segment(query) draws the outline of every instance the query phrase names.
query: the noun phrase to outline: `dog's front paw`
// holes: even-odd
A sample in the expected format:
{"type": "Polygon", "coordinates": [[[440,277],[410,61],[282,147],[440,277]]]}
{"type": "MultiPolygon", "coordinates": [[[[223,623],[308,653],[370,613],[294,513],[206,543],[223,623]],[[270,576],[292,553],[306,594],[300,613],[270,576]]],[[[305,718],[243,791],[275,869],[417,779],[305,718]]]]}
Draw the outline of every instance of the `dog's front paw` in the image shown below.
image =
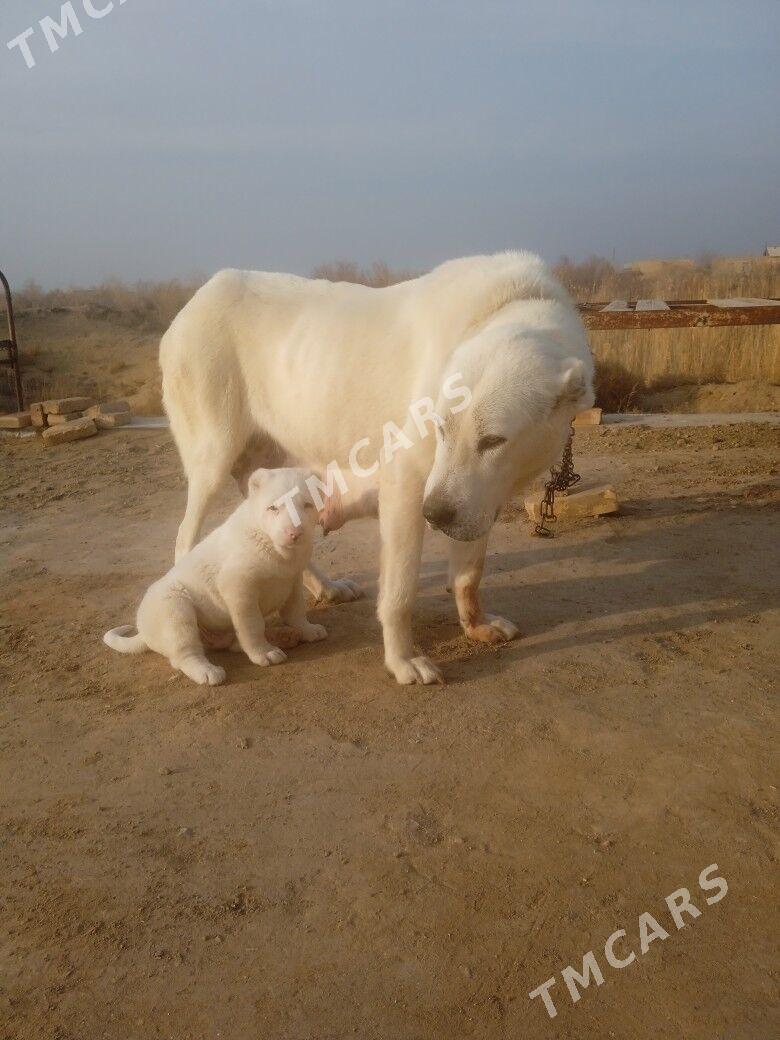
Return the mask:
{"type": "Polygon", "coordinates": [[[399,684],[405,685],[418,684],[428,685],[433,684],[444,684],[444,678],[438,667],[428,658],[424,656],[410,658],[386,659],[386,667],[394,676],[399,684]]]}
{"type": "Polygon", "coordinates": [[[359,585],[349,579],[337,579],[324,582],[318,597],[318,602],[326,603],[331,605],[353,601],[364,597],[365,593],[359,585]]]}
{"type": "Polygon", "coordinates": [[[510,621],[499,616],[486,614],[482,623],[468,627],[464,630],[466,635],[474,640],[494,645],[513,640],[520,634],[519,629],[510,621]]]}
{"type": "Polygon", "coordinates": [[[301,636],[304,642],[312,642],[324,640],[327,636],[327,632],[323,625],[317,624],[308,624],[300,628],[301,636]]]}
{"type": "Polygon", "coordinates": [[[260,666],[264,667],[281,664],[287,659],[284,651],[277,647],[271,646],[267,650],[249,655],[252,662],[260,666]]]}
{"type": "Polygon", "coordinates": [[[209,662],[197,663],[189,663],[184,673],[195,682],[201,685],[217,686],[223,684],[226,678],[226,673],[224,669],[209,662]]]}

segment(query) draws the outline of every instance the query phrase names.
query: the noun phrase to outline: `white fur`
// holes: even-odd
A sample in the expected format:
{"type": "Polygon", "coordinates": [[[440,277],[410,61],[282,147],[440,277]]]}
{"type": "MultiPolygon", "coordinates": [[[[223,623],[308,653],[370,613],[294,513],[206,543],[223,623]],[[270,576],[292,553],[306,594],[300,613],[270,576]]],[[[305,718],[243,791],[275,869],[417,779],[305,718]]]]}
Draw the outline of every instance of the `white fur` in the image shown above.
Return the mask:
{"type": "Polygon", "coordinates": [[[284,622],[297,631],[305,642],[326,638],[323,626],[310,624],[305,614],[302,574],[311,554],[318,513],[304,483],[311,471],[300,469],[258,470],[249,480],[247,500],[220,526],[184,556],[146,592],[137,612],[137,635],[126,625],[105,634],[104,643],[121,653],[140,653],[148,648],[168,658],[172,666],[199,684],[217,685],[225,680],[225,670],[209,662],[204,653],[203,639],[211,646],[243,650],[254,663],[263,666],[282,663],[287,655],[265,638],[265,617],[278,610],[284,622]],[[295,497],[300,523],[294,524],[286,508],[276,505],[281,495],[297,486],[301,493],[295,497]]]}
{"type": "MultiPolygon", "coordinates": [[[[413,434],[408,407],[421,397],[430,397],[446,421],[444,429],[400,451],[378,473],[380,522],[383,545],[379,614],[384,630],[386,667],[403,683],[441,681],[438,669],[426,658],[414,655],[410,615],[416,590],[425,514],[452,537],[451,578],[466,633],[490,642],[517,633],[512,623],[483,615],[476,596],[488,533],[498,509],[518,482],[527,482],[558,458],[573,414],[592,403],[592,364],[583,326],[565,293],[539,258],[521,251],[450,261],[417,279],[382,289],[267,273],[222,271],[203,287],[177,317],[161,343],[164,401],[189,482],[188,506],[176,540],[178,556],[192,548],[212,497],[232,470],[239,479],[254,451],[268,466],[294,462],[324,468],[334,459],[346,469],[354,443],[369,438],[359,457],[365,468],[379,457],[387,420],[413,434]],[[468,407],[454,415],[446,377],[459,373],[473,396],[468,407]],[[486,452],[478,449],[481,436],[505,437],[505,443],[486,452]]],[[[355,588],[340,589],[316,575],[306,582],[315,592],[334,598],[350,598],[355,588]]]]}

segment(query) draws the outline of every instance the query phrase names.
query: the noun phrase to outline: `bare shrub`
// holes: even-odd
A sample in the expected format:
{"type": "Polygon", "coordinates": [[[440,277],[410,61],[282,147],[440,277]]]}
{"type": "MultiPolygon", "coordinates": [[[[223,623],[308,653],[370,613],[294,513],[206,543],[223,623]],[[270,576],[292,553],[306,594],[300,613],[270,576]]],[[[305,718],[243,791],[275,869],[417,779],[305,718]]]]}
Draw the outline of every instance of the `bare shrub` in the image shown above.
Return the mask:
{"type": "Polygon", "coordinates": [[[595,365],[594,389],[597,406],[610,413],[617,412],[628,412],[636,410],[637,398],[641,388],[640,382],[632,372],[621,363],[609,360],[600,362],[597,358],[595,365]]]}
{"type": "Polygon", "coordinates": [[[570,294],[579,302],[593,302],[602,300],[634,298],[643,294],[645,287],[645,278],[639,272],[626,268],[617,268],[607,259],[594,255],[577,264],[565,256],[554,267],[554,272],[570,294]]]}
{"type": "Polygon", "coordinates": [[[368,268],[362,268],[352,261],[338,260],[319,265],[312,272],[312,278],[322,279],[334,282],[346,282],[360,284],[376,288],[380,288],[396,284],[417,277],[419,272],[408,270],[393,270],[389,265],[382,261],[376,261],[368,268]]]}
{"type": "Polygon", "coordinates": [[[603,257],[592,256],[581,262],[574,262],[564,256],[553,270],[573,297],[580,302],[608,301],[615,299],[710,299],[739,297],[772,298],[780,295],[780,264],[762,257],[734,258],[707,252],[699,255],[695,260],[657,261],[644,265],[644,272],[631,266],[619,268],[603,257]]]}

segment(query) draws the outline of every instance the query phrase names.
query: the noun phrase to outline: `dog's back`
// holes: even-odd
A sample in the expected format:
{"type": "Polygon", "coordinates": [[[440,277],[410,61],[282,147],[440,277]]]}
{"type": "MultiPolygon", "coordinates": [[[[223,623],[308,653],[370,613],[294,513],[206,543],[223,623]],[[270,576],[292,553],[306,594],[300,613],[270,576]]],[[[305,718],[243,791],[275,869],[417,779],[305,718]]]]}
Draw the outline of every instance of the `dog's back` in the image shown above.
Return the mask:
{"type": "MultiPolygon", "coordinates": [[[[189,483],[187,511],[177,539],[177,558],[194,544],[209,502],[253,440],[264,439],[282,456],[326,467],[333,459],[343,463],[356,440],[381,434],[381,424],[389,420],[402,423],[412,398],[437,391],[433,386],[450,351],[515,299],[553,298],[566,308],[566,296],[540,259],[528,253],[509,253],[451,261],[416,279],[382,289],[260,272],[222,271],[201,288],[174,321],[162,341],[160,351],[164,403],[189,483]]],[[[256,465],[278,465],[278,461],[255,459],[256,465]]]]}

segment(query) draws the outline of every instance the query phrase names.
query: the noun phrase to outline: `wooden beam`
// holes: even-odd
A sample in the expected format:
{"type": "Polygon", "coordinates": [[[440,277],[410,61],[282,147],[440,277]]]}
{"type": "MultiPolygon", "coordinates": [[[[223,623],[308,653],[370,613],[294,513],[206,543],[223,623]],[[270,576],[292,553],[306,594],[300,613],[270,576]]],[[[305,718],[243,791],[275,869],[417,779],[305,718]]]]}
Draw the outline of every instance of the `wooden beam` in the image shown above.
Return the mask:
{"type": "Polygon", "coordinates": [[[664,328],[750,326],[780,324],[780,300],[765,301],[752,301],[734,306],[727,306],[724,301],[718,301],[718,306],[710,301],[667,301],[667,309],[640,310],[619,309],[599,303],[578,305],[586,329],[597,331],[664,328]]]}

